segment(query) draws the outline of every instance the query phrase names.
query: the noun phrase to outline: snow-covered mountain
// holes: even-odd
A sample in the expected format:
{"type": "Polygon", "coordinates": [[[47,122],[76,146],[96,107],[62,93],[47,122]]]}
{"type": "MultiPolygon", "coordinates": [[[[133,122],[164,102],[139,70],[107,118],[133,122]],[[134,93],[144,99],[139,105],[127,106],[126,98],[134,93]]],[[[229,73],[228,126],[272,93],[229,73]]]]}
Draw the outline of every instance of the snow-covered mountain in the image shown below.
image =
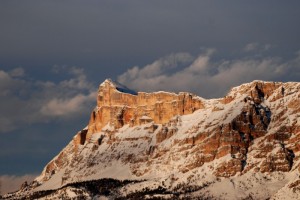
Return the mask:
{"type": "Polygon", "coordinates": [[[49,199],[63,198],[68,199],[209,199],[300,199],[300,83],[294,82],[287,83],[255,81],[233,88],[225,97],[217,99],[205,99],[189,93],[179,93],[157,92],[153,93],[135,92],[122,85],[108,79],[101,84],[99,88],[96,107],[92,112],[88,126],[76,134],[73,139],[53,160],[48,163],[41,174],[34,182],[24,185],[18,192],[5,195],[4,199],[34,198],[49,199]]]}

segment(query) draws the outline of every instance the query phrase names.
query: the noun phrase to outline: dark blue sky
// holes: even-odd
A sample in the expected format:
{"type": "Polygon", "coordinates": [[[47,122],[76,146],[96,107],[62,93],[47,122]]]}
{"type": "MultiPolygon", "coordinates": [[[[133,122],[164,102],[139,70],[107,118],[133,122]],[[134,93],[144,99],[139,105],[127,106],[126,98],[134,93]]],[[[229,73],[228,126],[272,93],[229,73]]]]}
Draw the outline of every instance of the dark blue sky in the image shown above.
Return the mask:
{"type": "Polygon", "coordinates": [[[189,91],[204,97],[221,97],[233,86],[256,79],[276,81],[300,81],[300,1],[279,1],[275,0],[259,1],[181,1],[174,0],[156,1],[90,1],[57,1],[27,1],[1,0],[0,5],[0,131],[1,136],[0,145],[0,175],[39,174],[46,163],[51,159],[71,140],[75,133],[86,126],[91,111],[95,106],[97,86],[106,78],[113,78],[136,90],[152,91],[154,90],[189,91]]]}

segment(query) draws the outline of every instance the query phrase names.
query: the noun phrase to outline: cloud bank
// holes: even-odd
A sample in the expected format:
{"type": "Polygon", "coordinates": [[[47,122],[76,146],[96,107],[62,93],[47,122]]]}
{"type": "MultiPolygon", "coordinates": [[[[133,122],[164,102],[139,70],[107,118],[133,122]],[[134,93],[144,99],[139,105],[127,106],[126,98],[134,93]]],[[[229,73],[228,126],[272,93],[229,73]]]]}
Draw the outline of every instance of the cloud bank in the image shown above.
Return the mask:
{"type": "Polygon", "coordinates": [[[82,114],[90,111],[90,107],[94,102],[96,98],[96,89],[92,83],[88,81],[83,69],[75,67],[64,67],[56,66],[52,69],[54,74],[63,74],[65,73],[71,77],[68,79],[56,82],[50,81],[33,80],[26,76],[25,70],[22,68],[17,68],[7,72],[0,69],[0,100],[1,98],[0,110],[4,114],[0,116],[0,132],[8,132],[22,127],[23,125],[42,122],[48,122],[52,120],[67,119],[80,116],[82,114]]]}
{"type": "Polygon", "coordinates": [[[8,175],[4,175],[0,176],[0,194],[5,194],[9,192],[13,192],[19,189],[20,189],[21,186],[25,181],[30,182],[34,180],[37,176],[38,175],[34,175],[29,174],[21,176],[8,175]]]}
{"type": "MultiPolygon", "coordinates": [[[[182,91],[187,91],[195,93],[203,97],[209,98],[214,97],[220,97],[225,94],[232,87],[246,82],[250,82],[254,80],[279,81],[300,81],[300,52],[296,53],[294,57],[288,60],[283,61],[280,57],[259,57],[255,56],[236,59],[214,60],[214,55],[216,51],[212,49],[208,49],[196,57],[186,53],[175,54],[161,58],[148,65],[141,67],[135,66],[118,76],[118,81],[130,87],[139,91],[151,91],[164,90],[177,92],[182,91]],[[182,66],[177,65],[178,62],[186,64],[182,66]],[[186,61],[192,62],[189,65],[186,61]],[[173,65],[168,65],[173,62],[173,65]]],[[[261,46],[264,48],[270,48],[266,45],[260,45],[255,42],[244,47],[249,51],[253,51],[261,46]]]]}

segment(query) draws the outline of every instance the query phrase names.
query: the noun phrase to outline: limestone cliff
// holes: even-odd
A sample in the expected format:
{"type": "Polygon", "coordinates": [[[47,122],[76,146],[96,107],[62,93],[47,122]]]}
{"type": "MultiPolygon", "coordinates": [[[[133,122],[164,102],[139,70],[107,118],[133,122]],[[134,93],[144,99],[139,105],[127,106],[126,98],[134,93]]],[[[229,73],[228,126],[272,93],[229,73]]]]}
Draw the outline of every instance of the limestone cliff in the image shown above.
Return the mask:
{"type": "MultiPolygon", "coordinates": [[[[100,132],[104,126],[108,124],[116,129],[120,128],[125,125],[135,126],[151,122],[161,124],[165,124],[173,117],[179,115],[184,115],[193,113],[196,110],[204,107],[203,103],[200,98],[190,93],[180,93],[178,94],[166,92],[161,92],[149,93],[141,92],[137,93],[129,89],[124,86],[109,79],[106,79],[99,87],[97,102],[97,106],[91,114],[90,120],[88,125],[88,129],[86,135],[86,139],[90,139],[92,134],[95,133],[100,132]]],[[[82,137],[82,133],[79,134],[75,144],[84,143],[84,139],[82,137]]]]}
{"type": "Polygon", "coordinates": [[[76,134],[73,139],[45,168],[42,173],[35,181],[19,191],[20,196],[37,194],[47,196],[43,191],[52,191],[53,195],[68,194],[72,191],[77,191],[77,197],[85,198],[102,197],[117,199],[156,198],[156,196],[168,199],[191,199],[201,197],[209,199],[300,199],[300,83],[292,82],[285,83],[275,82],[254,81],[231,89],[225,97],[217,99],[205,99],[189,93],[179,93],[157,92],[151,93],[135,92],[116,82],[107,79],[99,87],[96,108],[92,111],[88,126],[76,134]],[[111,194],[104,193],[101,181],[106,179],[131,180],[125,183],[113,181],[117,186],[110,188],[111,194]],[[100,183],[98,189],[78,188],[79,181],[83,185],[100,183]]]}

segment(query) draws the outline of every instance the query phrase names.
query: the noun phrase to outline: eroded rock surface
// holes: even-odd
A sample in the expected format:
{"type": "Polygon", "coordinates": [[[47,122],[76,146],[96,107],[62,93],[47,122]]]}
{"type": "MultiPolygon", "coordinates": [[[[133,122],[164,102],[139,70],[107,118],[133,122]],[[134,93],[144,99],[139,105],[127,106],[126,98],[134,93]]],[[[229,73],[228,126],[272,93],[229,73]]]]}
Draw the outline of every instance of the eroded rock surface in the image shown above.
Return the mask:
{"type": "Polygon", "coordinates": [[[70,144],[55,157],[45,168],[42,174],[31,184],[25,186],[37,190],[46,190],[59,188],[78,181],[108,178],[138,180],[146,180],[149,184],[154,182],[167,190],[180,192],[184,191],[195,192],[221,197],[216,193],[207,189],[212,185],[217,185],[230,180],[238,192],[237,185],[245,190],[259,190],[256,194],[245,193],[243,198],[248,198],[252,195],[257,198],[264,197],[280,199],[282,194],[286,192],[293,197],[300,197],[299,187],[300,159],[300,83],[286,83],[255,81],[233,88],[225,97],[217,99],[205,99],[189,93],[179,93],[157,92],[153,93],[135,92],[122,85],[107,79],[99,88],[96,107],[92,112],[88,126],[76,134],[70,144]],[[265,187],[267,191],[259,191],[260,187],[265,187]],[[278,190],[274,191],[275,186],[278,190]]]}

